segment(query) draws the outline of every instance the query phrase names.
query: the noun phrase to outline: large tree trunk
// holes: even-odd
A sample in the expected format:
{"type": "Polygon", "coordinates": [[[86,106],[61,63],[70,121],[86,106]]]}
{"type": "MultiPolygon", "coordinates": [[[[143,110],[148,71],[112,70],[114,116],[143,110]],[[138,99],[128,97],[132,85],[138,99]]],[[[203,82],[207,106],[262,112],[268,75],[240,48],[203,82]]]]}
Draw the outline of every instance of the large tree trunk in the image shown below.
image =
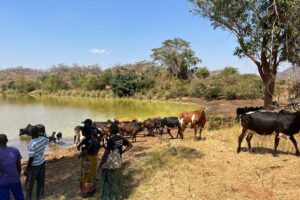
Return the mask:
{"type": "Polygon", "coordinates": [[[275,86],[275,77],[269,76],[267,76],[264,80],[263,78],[264,88],[264,107],[268,108],[272,108],[271,107],[273,101],[273,97],[275,86]]]}

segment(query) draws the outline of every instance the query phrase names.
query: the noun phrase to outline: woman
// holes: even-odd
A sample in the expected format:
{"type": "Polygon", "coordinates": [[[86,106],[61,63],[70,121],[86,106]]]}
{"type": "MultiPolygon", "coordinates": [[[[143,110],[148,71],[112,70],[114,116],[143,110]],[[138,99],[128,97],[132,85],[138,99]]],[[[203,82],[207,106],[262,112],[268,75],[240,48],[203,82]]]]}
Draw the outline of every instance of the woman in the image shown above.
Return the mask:
{"type": "Polygon", "coordinates": [[[84,123],[84,127],[82,129],[82,135],[86,138],[78,145],[78,149],[82,148],[81,149],[81,155],[80,153],[81,161],[81,169],[80,188],[80,192],[83,197],[88,197],[92,195],[93,195],[96,190],[96,185],[97,163],[97,159],[98,153],[100,146],[99,142],[92,126],[92,121],[88,119],[83,122],[84,123]]]}
{"type": "Polygon", "coordinates": [[[107,142],[107,146],[98,169],[99,174],[101,174],[101,178],[102,198],[104,200],[117,200],[122,199],[122,173],[121,169],[122,159],[122,154],[129,150],[133,145],[126,139],[119,135],[118,136],[119,130],[117,123],[113,123],[110,127],[110,137],[107,142]],[[123,151],[123,146],[127,147],[123,151]]]}

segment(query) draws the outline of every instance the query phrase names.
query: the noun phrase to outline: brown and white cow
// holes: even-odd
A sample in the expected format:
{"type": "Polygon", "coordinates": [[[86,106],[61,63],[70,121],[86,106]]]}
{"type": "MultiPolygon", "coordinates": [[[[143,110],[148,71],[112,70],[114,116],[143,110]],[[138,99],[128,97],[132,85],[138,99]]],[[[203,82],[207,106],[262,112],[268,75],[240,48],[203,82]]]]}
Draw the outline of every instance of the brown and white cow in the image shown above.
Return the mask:
{"type": "Polygon", "coordinates": [[[180,123],[182,127],[182,133],[185,129],[185,128],[189,127],[194,129],[195,137],[196,138],[198,128],[199,130],[200,140],[201,138],[201,133],[204,128],[204,126],[206,122],[206,120],[204,108],[202,108],[200,109],[195,111],[189,112],[184,112],[180,114],[179,119],[180,123]]]}

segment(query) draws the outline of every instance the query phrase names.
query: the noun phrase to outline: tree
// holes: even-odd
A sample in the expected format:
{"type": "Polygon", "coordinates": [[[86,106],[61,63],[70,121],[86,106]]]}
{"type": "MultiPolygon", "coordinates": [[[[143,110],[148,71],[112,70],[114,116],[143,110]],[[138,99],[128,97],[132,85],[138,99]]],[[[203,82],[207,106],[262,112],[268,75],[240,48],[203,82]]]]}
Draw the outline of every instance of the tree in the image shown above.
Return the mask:
{"type": "Polygon", "coordinates": [[[264,84],[264,106],[269,107],[272,102],[275,85],[275,81],[278,67],[281,63],[286,62],[294,63],[299,65],[300,55],[300,48],[299,44],[300,38],[300,0],[262,0],[258,1],[252,0],[187,0],[195,5],[194,13],[209,19],[212,23],[213,27],[228,30],[235,35],[239,44],[234,53],[236,55],[240,57],[248,57],[254,62],[257,67],[264,84]]]}
{"type": "Polygon", "coordinates": [[[157,61],[167,68],[169,72],[175,76],[180,79],[188,79],[188,71],[192,65],[193,66],[194,66],[201,61],[190,48],[190,43],[180,38],[176,38],[172,40],[165,40],[162,45],[162,47],[158,48],[152,49],[152,55],[151,55],[155,62],[156,61],[157,61]]]}
{"type": "Polygon", "coordinates": [[[210,76],[210,73],[207,67],[202,67],[198,69],[197,69],[196,73],[195,73],[198,78],[204,78],[204,79],[210,76]]]}

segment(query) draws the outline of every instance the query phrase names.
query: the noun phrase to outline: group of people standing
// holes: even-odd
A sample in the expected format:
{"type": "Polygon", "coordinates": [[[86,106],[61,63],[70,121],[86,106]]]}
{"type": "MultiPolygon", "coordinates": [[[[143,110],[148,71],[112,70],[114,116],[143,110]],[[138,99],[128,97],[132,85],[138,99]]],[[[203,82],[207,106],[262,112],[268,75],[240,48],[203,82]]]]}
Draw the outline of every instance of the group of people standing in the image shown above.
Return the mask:
{"type": "MultiPolygon", "coordinates": [[[[81,163],[79,192],[82,197],[87,197],[92,196],[98,187],[100,189],[101,199],[106,200],[117,200],[122,199],[122,172],[121,168],[122,162],[122,154],[129,150],[133,145],[126,139],[118,134],[120,129],[116,123],[112,123],[109,129],[110,134],[106,143],[105,150],[99,165],[98,164],[98,154],[100,147],[99,131],[96,127],[92,126],[92,120],[86,119],[81,130],[83,136],[85,137],[77,147],[80,152],[81,163]],[[97,188],[97,179],[99,180],[98,184],[99,184],[97,188]]],[[[23,173],[26,177],[25,186],[25,196],[24,196],[20,179],[21,173],[21,155],[18,149],[6,146],[8,141],[6,134],[0,134],[0,200],[10,200],[11,192],[15,199],[16,200],[32,200],[32,192],[35,180],[37,184],[36,197],[37,200],[41,199],[44,195],[45,181],[45,159],[44,155],[45,147],[49,142],[48,138],[41,135],[38,128],[32,128],[32,139],[28,145],[28,153],[29,157],[26,168],[23,173]]]]}
{"type": "Polygon", "coordinates": [[[100,142],[99,131],[96,127],[92,126],[92,120],[87,119],[83,122],[84,124],[81,130],[83,136],[85,137],[82,141],[77,147],[81,152],[80,156],[81,158],[81,170],[80,189],[80,193],[83,197],[87,197],[93,195],[96,190],[97,178],[97,174],[100,181],[100,190],[101,196],[103,200],[115,200],[122,199],[122,173],[121,169],[122,159],[122,154],[129,150],[133,145],[126,139],[118,134],[119,130],[117,123],[112,123],[109,129],[110,134],[105,146],[105,150],[99,165],[97,169],[98,152],[100,148],[100,142]],[[124,145],[126,147],[123,149],[124,145]]]}

